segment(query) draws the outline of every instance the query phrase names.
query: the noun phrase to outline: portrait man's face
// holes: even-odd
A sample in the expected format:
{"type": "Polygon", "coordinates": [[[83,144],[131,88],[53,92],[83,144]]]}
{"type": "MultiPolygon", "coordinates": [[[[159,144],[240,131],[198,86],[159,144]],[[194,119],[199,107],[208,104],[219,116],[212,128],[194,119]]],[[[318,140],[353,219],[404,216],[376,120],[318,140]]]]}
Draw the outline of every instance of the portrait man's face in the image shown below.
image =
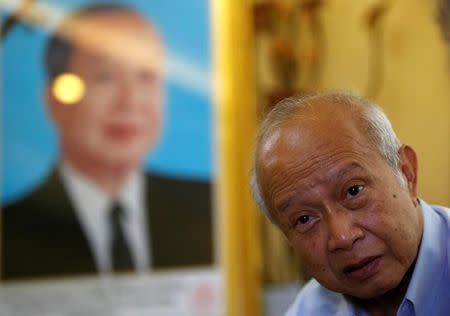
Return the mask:
{"type": "Polygon", "coordinates": [[[400,149],[402,177],[406,180],[404,186],[390,166],[369,143],[350,115],[340,113],[328,106],[319,108],[313,119],[303,119],[293,118],[279,128],[261,144],[259,160],[257,166],[262,192],[275,223],[280,227],[313,276],[323,285],[332,290],[360,298],[369,298],[378,296],[398,286],[414,261],[420,242],[423,225],[416,198],[416,159],[414,151],[408,146],[400,149]]]}
{"type": "Polygon", "coordinates": [[[74,159],[88,160],[99,165],[134,165],[139,163],[147,152],[155,145],[161,130],[163,89],[163,50],[161,42],[154,30],[142,19],[130,13],[107,13],[83,18],[78,23],[75,31],[70,34],[73,43],[67,71],[80,77],[85,84],[85,92],[81,100],[75,104],[65,105],[50,95],[49,100],[51,113],[60,135],[63,151],[74,159]]]}

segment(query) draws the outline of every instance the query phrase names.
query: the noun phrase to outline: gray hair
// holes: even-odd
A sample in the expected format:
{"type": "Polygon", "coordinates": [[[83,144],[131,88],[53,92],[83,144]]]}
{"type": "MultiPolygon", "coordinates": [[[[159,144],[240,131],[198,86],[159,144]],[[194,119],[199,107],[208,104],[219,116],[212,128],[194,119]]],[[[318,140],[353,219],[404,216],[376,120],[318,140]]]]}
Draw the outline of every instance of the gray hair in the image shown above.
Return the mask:
{"type": "Polygon", "coordinates": [[[254,199],[260,209],[269,219],[273,220],[262,194],[256,168],[259,150],[261,145],[266,139],[270,135],[282,125],[293,118],[311,109],[314,104],[331,104],[342,107],[346,111],[350,113],[364,132],[370,144],[377,150],[380,155],[392,168],[399,180],[401,185],[405,185],[404,179],[401,175],[399,151],[401,144],[395,133],[391,124],[385,113],[378,105],[360,97],[347,92],[334,91],[320,94],[315,94],[301,97],[297,96],[288,97],[279,102],[263,121],[260,126],[256,141],[253,160],[253,167],[251,171],[251,188],[254,199]]]}

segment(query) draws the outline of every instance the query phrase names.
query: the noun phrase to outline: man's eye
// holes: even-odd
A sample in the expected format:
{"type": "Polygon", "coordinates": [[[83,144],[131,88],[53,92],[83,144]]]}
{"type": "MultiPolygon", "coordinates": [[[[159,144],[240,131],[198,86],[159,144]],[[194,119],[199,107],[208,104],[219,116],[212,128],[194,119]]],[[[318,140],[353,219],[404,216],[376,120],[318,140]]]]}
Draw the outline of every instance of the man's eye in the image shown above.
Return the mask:
{"type": "Polygon", "coordinates": [[[309,222],[310,218],[308,215],[304,215],[300,216],[297,220],[297,223],[301,224],[305,224],[309,222]]]}
{"type": "Polygon", "coordinates": [[[320,218],[316,215],[318,214],[304,214],[300,215],[299,213],[298,217],[296,217],[294,225],[293,224],[293,229],[300,233],[305,233],[309,231],[315,227],[320,221],[320,218]]]}
{"type": "Polygon", "coordinates": [[[353,185],[355,186],[351,186],[347,191],[347,197],[354,197],[360,193],[363,189],[363,186],[361,185],[353,185]]]}

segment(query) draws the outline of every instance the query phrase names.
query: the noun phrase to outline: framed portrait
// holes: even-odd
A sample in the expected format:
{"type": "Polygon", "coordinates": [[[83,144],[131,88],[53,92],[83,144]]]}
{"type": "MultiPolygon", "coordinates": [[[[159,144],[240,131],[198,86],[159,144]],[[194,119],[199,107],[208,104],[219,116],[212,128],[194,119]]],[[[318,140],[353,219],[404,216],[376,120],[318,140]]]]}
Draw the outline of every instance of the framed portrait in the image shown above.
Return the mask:
{"type": "MultiPolygon", "coordinates": [[[[70,288],[80,294],[94,293],[91,312],[97,308],[96,299],[122,298],[122,309],[141,303],[128,301],[123,288],[156,292],[154,303],[141,305],[147,311],[172,314],[179,307],[179,315],[216,315],[223,307],[215,205],[214,112],[211,89],[212,75],[210,38],[209,1],[197,0],[184,3],[169,1],[85,1],[79,0],[39,1],[9,1],[0,5],[2,28],[2,154],[1,181],[2,255],[1,266],[2,288],[27,297],[42,297],[42,315],[51,312],[49,298],[70,288]],[[43,285],[47,291],[38,291],[43,285]]],[[[2,305],[13,310],[17,300],[6,298],[2,305]]]]}

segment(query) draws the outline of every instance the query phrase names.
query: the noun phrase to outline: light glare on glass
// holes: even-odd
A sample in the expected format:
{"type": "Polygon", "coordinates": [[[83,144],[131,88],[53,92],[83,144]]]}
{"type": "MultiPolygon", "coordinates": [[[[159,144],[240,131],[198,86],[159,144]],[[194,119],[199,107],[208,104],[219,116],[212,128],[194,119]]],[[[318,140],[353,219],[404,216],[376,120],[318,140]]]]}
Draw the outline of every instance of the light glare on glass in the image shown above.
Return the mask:
{"type": "Polygon", "coordinates": [[[83,98],[85,90],[85,86],[83,80],[78,76],[74,74],[70,73],[64,73],[58,76],[57,76],[53,83],[52,90],[54,97],[60,102],[67,105],[71,105],[79,102],[83,98]]]}

